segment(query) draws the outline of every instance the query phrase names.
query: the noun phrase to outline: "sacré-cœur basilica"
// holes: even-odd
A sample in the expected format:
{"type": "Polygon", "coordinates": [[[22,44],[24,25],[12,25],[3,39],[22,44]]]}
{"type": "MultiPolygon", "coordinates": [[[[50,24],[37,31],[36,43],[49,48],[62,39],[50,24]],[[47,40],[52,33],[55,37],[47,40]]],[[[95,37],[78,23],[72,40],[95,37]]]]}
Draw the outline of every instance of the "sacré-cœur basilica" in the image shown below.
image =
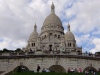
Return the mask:
{"type": "Polygon", "coordinates": [[[41,70],[40,70],[41,72],[43,68],[47,68],[51,71],[60,72],[68,72],[69,67],[70,68],[77,69],[77,70],[81,69],[81,71],[89,70],[90,69],[96,71],[100,71],[100,57],[99,57],[94,54],[90,55],[85,53],[82,53],[82,47],[78,47],[76,43],[75,37],[73,33],[72,33],[70,28],[70,24],[68,23],[67,27],[67,31],[68,32],[64,33],[64,28],[60,19],[55,13],[55,7],[53,3],[52,3],[51,7],[51,11],[49,16],[47,16],[43,23],[43,25],[41,29],[41,33],[39,35],[37,31],[37,27],[36,23],[34,26],[34,30],[30,36],[28,41],[27,46],[22,49],[23,51],[24,52],[12,53],[4,53],[0,54],[0,72],[4,72],[5,74],[11,71],[17,70],[18,66],[22,65],[23,66],[25,70],[29,70],[37,72],[36,71],[37,66],[38,64],[41,68],[41,70]]]}
{"type": "Polygon", "coordinates": [[[51,6],[51,12],[49,16],[47,16],[43,23],[43,25],[41,29],[41,33],[39,35],[37,31],[37,27],[36,23],[34,26],[34,30],[30,36],[29,38],[27,48],[26,46],[25,51],[34,51],[41,50],[42,52],[46,52],[46,51],[50,53],[50,52],[54,52],[55,51],[60,52],[64,51],[70,53],[78,54],[82,53],[82,47],[77,47],[76,42],[74,35],[71,31],[70,28],[70,24],[68,24],[68,30],[65,34],[64,32],[64,28],[60,19],[55,13],[55,7],[53,3],[51,6]]]}

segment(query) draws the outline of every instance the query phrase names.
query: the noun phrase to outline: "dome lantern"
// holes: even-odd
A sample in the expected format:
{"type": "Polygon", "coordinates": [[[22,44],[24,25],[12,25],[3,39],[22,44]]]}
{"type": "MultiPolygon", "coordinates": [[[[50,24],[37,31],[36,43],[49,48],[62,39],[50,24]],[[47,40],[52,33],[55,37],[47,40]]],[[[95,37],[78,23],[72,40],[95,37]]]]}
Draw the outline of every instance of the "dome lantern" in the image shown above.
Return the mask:
{"type": "Polygon", "coordinates": [[[35,22],[34,29],[35,33],[37,30],[37,26],[35,22]]]}
{"type": "Polygon", "coordinates": [[[70,31],[70,24],[68,22],[68,31],[70,31]]]}

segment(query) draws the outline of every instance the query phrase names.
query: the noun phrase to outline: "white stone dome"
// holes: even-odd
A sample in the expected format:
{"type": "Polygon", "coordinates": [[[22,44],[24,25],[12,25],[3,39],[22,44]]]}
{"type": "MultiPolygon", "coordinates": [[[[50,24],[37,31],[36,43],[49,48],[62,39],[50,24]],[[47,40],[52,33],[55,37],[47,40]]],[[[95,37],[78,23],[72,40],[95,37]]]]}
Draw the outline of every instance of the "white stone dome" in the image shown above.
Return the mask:
{"type": "Polygon", "coordinates": [[[39,34],[36,32],[34,32],[30,35],[29,40],[36,40],[39,34]]]}
{"type": "Polygon", "coordinates": [[[75,40],[74,34],[70,31],[70,25],[68,23],[68,30],[65,35],[65,39],[68,40],[75,40]]]}
{"type": "Polygon", "coordinates": [[[60,19],[55,13],[51,13],[49,16],[48,15],[44,21],[43,26],[54,24],[54,25],[58,25],[62,26],[62,23],[60,19]]]}
{"type": "Polygon", "coordinates": [[[75,40],[75,38],[72,32],[71,31],[67,31],[65,35],[66,40],[75,40]]]}
{"type": "Polygon", "coordinates": [[[49,16],[47,16],[43,23],[43,25],[41,29],[41,31],[42,33],[46,31],[57,31],[63,33],[64,33],[64,29],[62,25],[62,23],[60,19],[55,13],[55,7],[53,3],[51,6],[51,12],[49,16]]]}
{"type": "Polygon", "coordinates": [[[31,40],[36,40],[39,35],[37,32],[36,28],[37,30],[37,27],[35,23],[34,30],[30,36],[29,38],[29,42],[31,40]]]}

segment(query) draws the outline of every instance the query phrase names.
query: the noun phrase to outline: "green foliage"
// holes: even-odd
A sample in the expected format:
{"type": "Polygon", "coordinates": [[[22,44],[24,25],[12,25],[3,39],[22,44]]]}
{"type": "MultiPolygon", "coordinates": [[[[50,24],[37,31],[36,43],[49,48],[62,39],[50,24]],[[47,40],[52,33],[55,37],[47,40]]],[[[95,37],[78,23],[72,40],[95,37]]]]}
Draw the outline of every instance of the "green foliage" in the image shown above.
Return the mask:
{"type": "Polygon", "coordinates": [[[100,52],[99,52],[94,53],[100,55],[100,52]]]}
{"type": "Polygon", "coordinates": [[[100,52],[96,52],[95,55],[96,56],[100,56],[100,52]]]}
{"type": "Polygon", "coordinates": [[[18,48],[14,51],[16,52],[20,52],[23,51],[19,48],[18,48]]]}
{"type": "Polygon", "coordinates": [[[5,48],[4,47],[3,52],[9,52],[9,50],[5,48]]]}

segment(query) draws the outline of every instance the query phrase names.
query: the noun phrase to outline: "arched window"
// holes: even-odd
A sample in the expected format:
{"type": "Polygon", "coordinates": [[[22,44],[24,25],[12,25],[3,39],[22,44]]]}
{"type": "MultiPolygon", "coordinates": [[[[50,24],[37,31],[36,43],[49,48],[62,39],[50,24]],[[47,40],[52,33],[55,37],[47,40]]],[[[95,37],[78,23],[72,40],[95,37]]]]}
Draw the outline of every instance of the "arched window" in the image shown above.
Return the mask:
{"type": "Polygon", "coordinates": [[[46,39],[46,34],[45,37],[46,39]]]}
{"type": "Polygon", "coordinates": [[[70,46],[68,42],[68,48],[70,46]]]}
{"type": "Polygon", "coordinates": [[[58,35],[58,38],[60,38],[60,35],[58,35]]]}
{"type": "Polygon", "coordinates": [[[35,47],[35,42],[34,45],[35,47]]]}
{"type": "Polygon", "coordinates": [[[68,43],[68,47],[71,47],[71,43],[68,43]]]}
{"type": "Polygon", "coordinates": [[[32,48],[34,46],[32,42],[32,48]]]}
{"type": "Polygon", "coordinates": [[[57,37],[57,35],[55,33],[55,37],[57,37]]]}
{"type": "Polygon", "coordinates": [[[70,42],[70,46],[71,48],[71,44],[70,42]]]}
{"type": "Polygon", "coordinates": [[[50,33],[50,36],[52,36],[52,33],[50,33]]]}

